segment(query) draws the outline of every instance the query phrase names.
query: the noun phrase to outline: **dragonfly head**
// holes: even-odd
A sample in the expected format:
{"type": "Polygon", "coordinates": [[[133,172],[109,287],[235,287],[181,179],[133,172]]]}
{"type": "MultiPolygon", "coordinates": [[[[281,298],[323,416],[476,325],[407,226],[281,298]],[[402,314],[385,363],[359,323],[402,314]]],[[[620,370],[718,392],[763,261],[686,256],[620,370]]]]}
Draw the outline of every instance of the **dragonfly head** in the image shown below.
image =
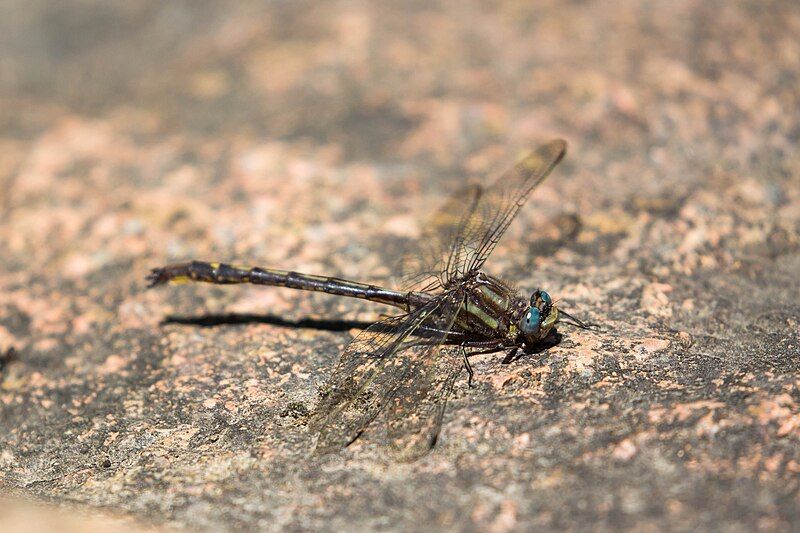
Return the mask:
{"type": "Polygon", "coordinates": [[[524,338],[526,343],[531,345],[543,340],[548,336],[558,319],[558,310],[549,294],[545,291],[537,289],[532,295],[527,309],[522,315],[519,321],[518,327],[524,338]]]}

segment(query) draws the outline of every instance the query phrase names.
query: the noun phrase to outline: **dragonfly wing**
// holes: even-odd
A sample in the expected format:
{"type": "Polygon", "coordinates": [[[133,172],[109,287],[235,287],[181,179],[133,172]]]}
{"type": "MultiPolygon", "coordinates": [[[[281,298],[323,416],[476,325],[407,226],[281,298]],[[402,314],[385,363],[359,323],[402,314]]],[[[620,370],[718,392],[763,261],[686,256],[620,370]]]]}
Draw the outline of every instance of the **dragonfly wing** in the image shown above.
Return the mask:
{"type": "Polygon", "coordinates": [[[439,208],[427,222],[421,235],[404,254],[399,270],[402,276],[400,285],[404,290],[431,291],[442,287],[443,273],[447,271],[447,264],[457,260],[457,257],[450,257],[453,252],[459,252],[452,242],[457,241],[483,193],[482,186],[475,184],[469,184],[453,194],[445,204],[439,208]]]}
{"type": "Polygon", "coordinates": [[[476,185],[465,187],[456,193],[439,209],[426,226],[415,250],[405,255],[400,268],[403,278],[402,287],[408,290],[433,290],[441,287],[445,284],[462,279],[465,274],[482,266],[530,194],[547,176],[563,157],[566,151],[566,141],[554,140],[532,152],[503,174],[488,189],[476,185]]]}
{"type": "Polygon", "coordinates": [[[459,279],[469,272],[480,268],[491,253],[499,240],[526,201],[531,192],[544,180],[565,155],[567,146],[565,141],[558,139],[543,145],[529,154],[496,179],[494,183],[484,191],[468,218],[460,225],[458,235],[451,243],[450,257],[456,257],[457,261],[452,261],[447,264],[447,280],[459,279]]]}
{"type": "Polygon", "coordinates": [[[431,356],[419,360],[406,376],[390,402],[388,432],[391,448],[399,460],[408,461],[414,460],[428,452],[434,445],[438,437],[447,400],[451,393],[456,379],[463,368],[463,359],[460,347],[444,346],[439,348],[431,356]]]}
{"type": "Polygon", "coordinates": [[[318,453],[327,453],[343,448],[357,438],[360,434],[388,403],[408,373],[443,342],[451,328],[464,296],[459,291],[443,294],[422,307],[406,315],[390,318],[374,324],[359,334],[346,348],[310,420],[310,429],[319,433],[316,449],[318,453]],[[426,332],[422,337],[413,336],[419,329],[426,332]]]}

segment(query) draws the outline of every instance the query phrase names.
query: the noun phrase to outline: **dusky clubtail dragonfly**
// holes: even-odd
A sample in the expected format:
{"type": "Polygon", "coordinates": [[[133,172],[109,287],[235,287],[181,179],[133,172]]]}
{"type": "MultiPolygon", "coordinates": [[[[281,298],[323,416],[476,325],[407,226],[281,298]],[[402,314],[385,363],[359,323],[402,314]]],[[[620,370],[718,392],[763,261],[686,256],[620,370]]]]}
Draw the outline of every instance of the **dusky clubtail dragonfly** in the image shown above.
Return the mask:
{"type": "Polygon", "coordinates": [[[509,284],[480,270],[531,192],[540,184],[565,155],[567,144],[562,140],[554,140],[530,153],[487,188],[476,185],[464,187],[436,212],[418,240],[416,250],[406,253],[400,267],[403,284],[400,291],[342,279],[273,269],[232,265],[219,262],[192,261],[153,269],[147,278],[151,286],[174,282],[205,282],[219,284],[249,283],[315,291],[364,299],[401,308],[404,314],[383,319],[360,332],[345,349],[310,419],[311,430],[318,432],[317,451],[324,453],[341,449],[354,441],[382,410],[388,410],[390,443],[401,458],[412,459],[427,452],[434,444],[440,428],[446,400],[462,367],[467,369],[471,386],[473,373],[468,357],[482,353],[509,351],[511,357],[520,348],[534,348],[549,338],[559,320],[581,327],[589,326],[558,308],[547,291],[536,289],[529,299],[517,294],[509,284]]]}

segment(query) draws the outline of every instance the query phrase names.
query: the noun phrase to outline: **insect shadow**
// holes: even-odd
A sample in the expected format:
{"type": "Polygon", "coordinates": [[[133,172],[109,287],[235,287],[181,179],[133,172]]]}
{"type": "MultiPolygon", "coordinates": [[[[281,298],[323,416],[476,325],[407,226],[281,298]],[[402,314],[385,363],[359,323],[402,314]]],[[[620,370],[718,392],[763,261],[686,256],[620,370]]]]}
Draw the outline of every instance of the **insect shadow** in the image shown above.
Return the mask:
{"type": "Polygon", "coordinates": [[[195,316],[168,316],[160,322],[161,326],[172,324],[187,325],[203,327],[216,327],[228,325],[264,324],[293,329],[315,329],[323,331],[341,332],[356,329],[367,329],[374,322],[353,320],[339,320],[304,318],[297,320],[291,320],[274,315],[269,315],[242,313],[229,313],[227,314],[214,314],[195,316]]]}

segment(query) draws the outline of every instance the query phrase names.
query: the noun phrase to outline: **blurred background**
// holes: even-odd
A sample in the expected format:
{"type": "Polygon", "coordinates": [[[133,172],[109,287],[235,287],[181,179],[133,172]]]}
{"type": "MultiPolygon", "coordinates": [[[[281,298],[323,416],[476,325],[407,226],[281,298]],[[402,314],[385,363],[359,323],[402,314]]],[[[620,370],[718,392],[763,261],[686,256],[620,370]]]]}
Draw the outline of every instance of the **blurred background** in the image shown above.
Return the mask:
{"type": "Polygon", "coordinates": [[[492,529],[657,527],[788,528],[797,514],[800,425],[798,384],[800,229],[800,121],[800,6],[794,1],[465,1],[407,2],[6,0],[0,4],[0,350],[17,349],[0,371],[0,486],[18,496],[113,510],[153,524],[213,529],[347,527],[492,529]],[[375,319],[382,310],[364,303],[264,288],[185,287],[144,292],[143,277],[152,266],[192,258],[238,262],[390,283],[401,244],[417,236],[428,214],[467,179],[486,182],[527,150],[556,136],[571,143],[567,157],[533,197],[485,267],[525,290],[545,286],[576,314],[607,326],[603,335],[565,330],[566,340],[540,358],[505,366],[490,355],[477,361],[478,387],[458,381],[437,450],[416,465],[398,466],[381,455],[379,432],[334,458],[311,460],[303,418],[350,336],[346,331],[288,326],[304,319],[375,319]],[[171,315],[189,323],[163,323],[171,315]]]}

